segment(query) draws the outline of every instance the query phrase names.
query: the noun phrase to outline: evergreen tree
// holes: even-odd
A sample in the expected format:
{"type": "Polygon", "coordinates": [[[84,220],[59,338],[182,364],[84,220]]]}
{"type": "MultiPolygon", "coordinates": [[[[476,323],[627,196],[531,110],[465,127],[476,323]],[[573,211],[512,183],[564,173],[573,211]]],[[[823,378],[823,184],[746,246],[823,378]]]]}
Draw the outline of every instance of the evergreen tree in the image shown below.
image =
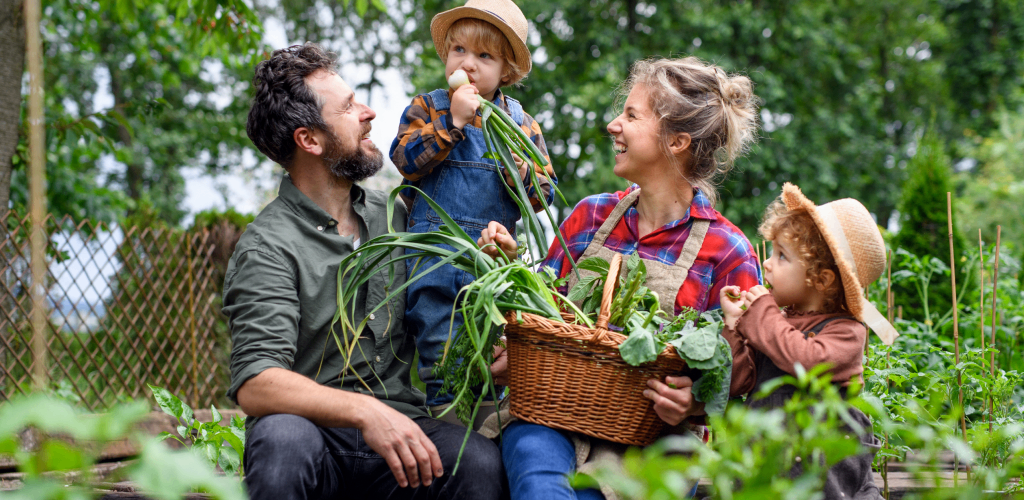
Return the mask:
{"type": "MultiPolygon", "coordinates": [[[[927,261],[934,257],[945,264],[949,265],[949,236],[947,212],[947,192],[953,191],[951,162],[937,133],[930,127],[918,143],[916,153],[907,165],[907,180],[902,187],[902,193],[898,208],[901,218],[900,230],[893,240],[894,247],[903,249],[927,261]]],[[[950,308],[952,287],[947,274],[932,276],[929,292],[929,300],[932,316],[943,316],[950,308]]],[[[893,285],[897,304],[904,305],[906,317],[924,317],[921,299],[912,283],[904,281],[893,285]]],[[[954,219],[953,242],[957,258],[963,256],[967,249],[965,239],[957,227],[954,219]]],[[[957,268],[958,284],[962,283],[963,276],[962,269],[957,268]]],[[[900,266],[898,260],[893,268],[900,266]]]]}

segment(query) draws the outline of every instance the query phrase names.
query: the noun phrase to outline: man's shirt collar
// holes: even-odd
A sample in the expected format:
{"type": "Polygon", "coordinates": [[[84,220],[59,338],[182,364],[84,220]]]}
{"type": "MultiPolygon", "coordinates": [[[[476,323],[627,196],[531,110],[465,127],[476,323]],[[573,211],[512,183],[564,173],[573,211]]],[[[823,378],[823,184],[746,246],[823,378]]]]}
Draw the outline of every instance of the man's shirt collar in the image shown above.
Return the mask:
{"type": "MultiPolygon", "coordinates": [[[[322,208],[314,202],[304,193],[296,187],[287,172],[282,179],[278,195],[288,208],[320,231],[327,227],[335,227],[339,221],[334,219],[322,208]]],[[[365,202],[365,192],[362,187],[357,184],[353,184],[350,193],[351,200],[354,210],[361,218],[364,214],[365,202]]]]}

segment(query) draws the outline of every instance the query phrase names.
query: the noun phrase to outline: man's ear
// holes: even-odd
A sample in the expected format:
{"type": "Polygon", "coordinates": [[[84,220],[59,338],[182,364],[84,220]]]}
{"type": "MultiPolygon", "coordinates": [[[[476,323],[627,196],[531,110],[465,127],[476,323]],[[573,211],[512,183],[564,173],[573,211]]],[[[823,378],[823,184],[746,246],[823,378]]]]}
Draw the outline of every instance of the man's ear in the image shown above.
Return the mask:
{"type": "Polygon", "coordinates": [[[310,129],[306,127],[299,127],[293,133],[293,140],[295,141],[297,148],[314,156],[320,156],[324,151],[322,142],[318,136],[310,129]]]}
{"type": "Polygon", "coordinates": [[[818,277],[815,287],[819,292],[823,292],[829,288],[836,280],[836,275],[831,269],[826,269],[821,271],[818,277]]]}
{"type": "Polygon", "coordinates": [[[692,142],[690,134],[683,132],[676,134],[669,139],[668,144],[669,150],[673,156],[678,157],[685,151],[688,149],[692,142]]]}

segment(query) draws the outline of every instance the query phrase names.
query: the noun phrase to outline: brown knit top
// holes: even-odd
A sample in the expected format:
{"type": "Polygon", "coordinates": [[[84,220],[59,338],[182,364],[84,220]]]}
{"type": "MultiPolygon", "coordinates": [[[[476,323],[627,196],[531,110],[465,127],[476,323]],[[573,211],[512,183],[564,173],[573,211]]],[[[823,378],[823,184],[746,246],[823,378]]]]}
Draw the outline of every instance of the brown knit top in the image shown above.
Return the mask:
{"type": "Polygon", "coordinates": [[[861,383],[863,370],[862,359],[867,331],[863,324],[853,319],[841,319],[833,321],[826,325],[819,334],[805,338],[803,332],[825,319],[850,314],[845,312],[827,314],[787,312],[788,317],[783,315],[774,299],[769,293],[754,301],[737,322],[735,330],[725,327],[722,333],[732,348],[733,368],[730,396],[734,397],[748,393],[753,388],[756,378],[754,351],[759,351],[767,356],[783,371],[795,375],[794,365],[798,362],[807,369],[822,363],[830,363],[833,382],[846,387],[855,376],[861,383]]]}

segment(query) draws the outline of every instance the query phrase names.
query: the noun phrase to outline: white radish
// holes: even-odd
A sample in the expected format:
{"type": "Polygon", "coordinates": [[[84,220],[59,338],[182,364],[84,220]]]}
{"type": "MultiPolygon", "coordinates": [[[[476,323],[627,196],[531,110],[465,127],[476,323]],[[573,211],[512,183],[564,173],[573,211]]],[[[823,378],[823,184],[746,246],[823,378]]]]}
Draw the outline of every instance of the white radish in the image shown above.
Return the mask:
{"type": "Polygon", "coordinates": [[[448,77],[447,81],[449,85],[452,89],[457,89],[462,86],[470,83],[467,73],[461,69],[457,69],[448,77]]]}

